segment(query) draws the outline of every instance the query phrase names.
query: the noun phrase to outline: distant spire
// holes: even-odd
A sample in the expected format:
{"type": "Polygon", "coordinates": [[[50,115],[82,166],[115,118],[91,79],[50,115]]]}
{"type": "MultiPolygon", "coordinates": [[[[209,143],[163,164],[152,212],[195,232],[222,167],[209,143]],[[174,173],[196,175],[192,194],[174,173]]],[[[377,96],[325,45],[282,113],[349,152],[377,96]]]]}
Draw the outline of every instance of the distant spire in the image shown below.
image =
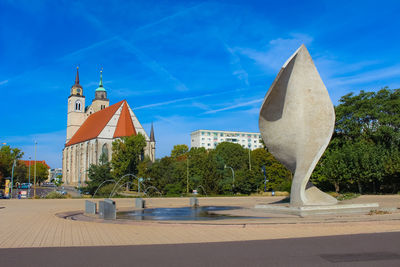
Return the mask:
{"type": "Polygon", "coordinates": [[[103,87],[102,75],[103,69],[104,68],[101,68],[100,75],[100,80],[99,87],[103,87]]]}
{"type": "Polygon", "coordinates": [[[153,123],[151,125],[150,140],[151,142],[155,142],[154,132],[153,123]]]}
{"type": "Polygon", "coordinates": [[[77,66],[77,72],[75,82],[76,85],[79,85],[79,66],[77,66]]]}

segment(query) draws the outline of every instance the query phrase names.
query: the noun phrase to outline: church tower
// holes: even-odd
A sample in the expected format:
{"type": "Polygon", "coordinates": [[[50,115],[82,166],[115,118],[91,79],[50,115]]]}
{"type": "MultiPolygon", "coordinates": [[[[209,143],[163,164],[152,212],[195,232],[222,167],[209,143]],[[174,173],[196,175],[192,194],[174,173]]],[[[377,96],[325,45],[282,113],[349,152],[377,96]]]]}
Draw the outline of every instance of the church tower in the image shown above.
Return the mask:
{"type": "Polygon", "coordinates": [[[83,89],[79,82],[79,67],[77,67],[77,71],[76,75],[75,84],[71,88],[71,92],[68,98],[68,102],[67,125],[67,134],[66,143],[70,142],[69,141],[83,123],[85,119],[85,96],[83,96],[83,89]]]}
{"type": "Polygon", "coordinates": [[[107,108],[109,105],[109,99],[107,99],[107,92],[104,87],[103,85],[102,76],[102,69],[100,72],[100,78],[99,87],[96,89],[95,94],[95,99],[93,99],[92,104],[91,106],[94,112],[107,108]]]}

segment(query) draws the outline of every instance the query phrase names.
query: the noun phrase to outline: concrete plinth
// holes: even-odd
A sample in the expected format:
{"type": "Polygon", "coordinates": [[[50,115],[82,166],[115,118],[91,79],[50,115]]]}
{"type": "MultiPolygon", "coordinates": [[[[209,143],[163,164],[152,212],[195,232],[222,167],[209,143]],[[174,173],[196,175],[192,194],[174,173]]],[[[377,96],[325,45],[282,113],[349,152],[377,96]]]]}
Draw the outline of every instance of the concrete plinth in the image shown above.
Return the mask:
{"type": "Polygon", "coordinates": [[[144,209],[145,207],[145,200],[144,200],[141,198],[136,198],[135,201],[135,207],[139,209],[144,209]]]}
{"type": "Polygon", "coordinates": [[[108,199],[103,200],[105,201],[99,201],[99,218],[102,219],[111,219],[115,220],[116,218],[116,206],[115,201],[108,199]]]}
{"type": "Polygon", "coordinates": [[[316,215],[334,215],[358,213],[367,213],[380,207],[378,203],[367,203],[365,204],[346,204],[330,205],[326,205],[304,206],[296,207],[285,205],[271,205],[259,204],[254,207],[257,209],[259,209],[269,213],[285,214],[301,216],[302,217],[316,215]]]}
{"type": "Polygon", "coordinates": [[[199,206],[199,203],[197,198],[195,197],[190,197],[190,207],[193,207],[194,208],[199,206]]]}
{"type": "Polygon", "coordinates": [[[85,214],[89,214],[94,215],[96,214],[97,204],[94,202],[87,200],[85,202],[85,214]]]}

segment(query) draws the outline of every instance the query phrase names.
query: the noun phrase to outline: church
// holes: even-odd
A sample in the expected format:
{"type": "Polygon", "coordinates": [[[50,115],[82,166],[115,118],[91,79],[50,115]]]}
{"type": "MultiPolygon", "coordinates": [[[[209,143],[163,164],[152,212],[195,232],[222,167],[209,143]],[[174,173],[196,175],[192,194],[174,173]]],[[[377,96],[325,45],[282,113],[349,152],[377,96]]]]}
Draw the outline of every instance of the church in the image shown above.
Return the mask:
{"type": "Polygon", "coordinates": [[[91,164],[99,164],[99,160],[102,153],[106,154],[111,161],[112,156],[112,142],[119,138],[138,134],[142,134],[145,138],[146,142],[146,146],[144,150],[144,155],[149,157],[154,163],[155,159],[155,142],[153,124],[151,127],[150,138],[147,134],[129,105],[125,99],[110,106],[107,96],[107,92],[103,85],[102,76],[102,70],[100,73],[100,79],[99,86],[95,91],[95,95],[90,106],[86,106],[82,87],[79,83],[79,69],[77,68],[75,83],[71,88],[70,96],[68,97],[67,128],[66,142],[63,150],[62,175],[63,182],[67,185],[73,185],[82,186],[88,179],[88,170],[91,164]]]}

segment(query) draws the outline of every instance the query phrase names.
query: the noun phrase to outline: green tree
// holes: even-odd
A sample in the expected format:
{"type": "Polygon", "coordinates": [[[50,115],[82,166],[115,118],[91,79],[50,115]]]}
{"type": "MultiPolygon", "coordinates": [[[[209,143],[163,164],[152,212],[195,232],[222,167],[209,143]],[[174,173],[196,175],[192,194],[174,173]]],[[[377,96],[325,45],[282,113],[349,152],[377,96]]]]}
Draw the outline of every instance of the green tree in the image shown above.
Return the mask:
{"type": "Polygon", "coordinates": [[[219,144],[218,144],[215,150],[216,154],[216,158],[217,157],[222,160],[222,162],[228,166],[232,167],[234,170],[238,170],[242,168],[248,167],[248,155],[247,150],[244,149],[241,145],[233,143],[227,142],[223,142],[219,144]]]}
{"type": "Polygon", "coordinates": [[[12,168],[14,160],[18,161],[19,160],[21,159],[24,153],[19,149],[17,148],[12,148],[7,145],[5,145],[0,148],[0,185],[3,185],[4,181],[3,182],[3,178],[7,177],[11,177],[12,168]]]}
{"type": "Polygon", "coordinates": [[[138,172],[138,168],[139,162],[144,159],[144,150],[146,143],[144,136],[139,133],[138,135],[134,135],[127,137],[123,137],[120,139],[118,139],[112,143],[112,151],[113,151],[111,163],[112,169],[112,173],[115,178],[119,178],[126,174],[132,174],[136,175],[138,172]]]}
{"type": "MultiPolygon", "coordinates": [[[[49,170],[47,166],[42,163],[38,162],[36,162],[36,183],[40,184],[46,180],[48,179],[49,174],[49,170]]],[[[32,167],[31,165],[31,172],[33,168],[34,169],[35,164],[34,163],[32,167]]],[[[31,176],[31,181],[33,181],[34,176],[31,176]]]]}
{"type": "MultiPolygon", "coordinates": [[[[86,187],[82,189],[92,195],[94,194],[98,187],[102,184],[107,185],[108,183],[112,183],[113,178],[111,174],[111,165],[109,161],[107,159],[107,155],[103,153],[102,153],[99,160],[99,165],[91,164],[88,171],[88,176],[89,180],[87,183],[86,187]],[[110,182],[105,182],[108,181],[110,182]]],[[[108,192],[98,192],[100,193],[109,194],[110,192],[106,191],[108,192]]]]}
{"type": "Polygon", "coordinates": [[[177,158],[186,154],[189,150],[188,146],[184,144],[179,144],[174,146],[171,152],[171,157],[173,158],[177,158]]]}
{"type": "Polygon", "coordinates": [[[361,193],[366,191],[376,193],[382,189],[390,191],[398,186],[393,178],[396,174],[395,170],[397,159],[390,155],[396,155],[400,142],[400,89],[392,90],[384,88],[376,92],[368,92],[362,91],[357,95],[351,93],[344,96],[340,99],[339,104],[335,109],[336,113],[336,121],[334,134],[330,144],[312,176],[313,180],[321,185],[326,186],[333,184],[337,193],[342,187],[346,190],[357,191],[361,193]]]}

